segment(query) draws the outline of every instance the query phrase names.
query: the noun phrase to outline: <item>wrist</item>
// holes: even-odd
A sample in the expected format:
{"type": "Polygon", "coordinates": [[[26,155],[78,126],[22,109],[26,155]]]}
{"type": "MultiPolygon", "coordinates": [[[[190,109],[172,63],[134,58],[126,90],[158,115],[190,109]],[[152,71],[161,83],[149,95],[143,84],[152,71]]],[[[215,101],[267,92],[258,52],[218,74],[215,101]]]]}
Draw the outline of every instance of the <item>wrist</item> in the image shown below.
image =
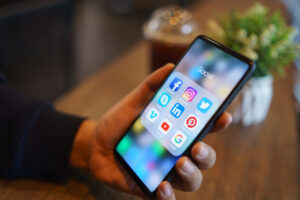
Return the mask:
{"type": "Polygon", "coordinates": [[[86,119],[88,120],[83,121],[78,130],[74,139],[70,157],[70,165],[76,168],[80,168],[86,170],[88,170],[89,166],[89,162],[91,153],[91,145],[92,137],[94,136],[97,124],[97,122],[98,121],[86,119]]]}

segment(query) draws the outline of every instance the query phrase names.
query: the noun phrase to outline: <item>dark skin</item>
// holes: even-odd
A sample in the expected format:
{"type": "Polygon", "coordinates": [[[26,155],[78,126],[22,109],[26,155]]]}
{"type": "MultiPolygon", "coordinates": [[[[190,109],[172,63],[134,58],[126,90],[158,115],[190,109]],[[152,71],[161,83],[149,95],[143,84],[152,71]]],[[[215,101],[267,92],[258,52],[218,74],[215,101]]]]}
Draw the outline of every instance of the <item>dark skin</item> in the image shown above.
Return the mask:
{"type": "MultiPolygon", "coordinates": [[[[87,119],[83,122],[75,138],[71,154],[70,162],[72,166],[83,169],[88,171],[99,180],[121,191],[137,195],[143,198],[147,198],[129,175],[117,161],[114,155],[114,148],[119,140],[123,135],[130,125],[140,113],[167,77],[174,67],[174,64],[167,64],[151,74],[137,87],[108,111],[99,121],[87,119]]],[[[171,183],[164,181],[160,184],[157,190],[157,199],[162,200],[175,200],[174,189],[185,191],[196,191],[200,188],[202,180],[201,170],[205,170],[210,168],[214,165],[216,158],[216,154],[213,148],[203,142],[198,142],[192,147],[191,154],[191,158],[184,156],[178,160],[175,167],[176,171],[176,175],[174,179],[171,183]]],[[[212,131],[217,131],[225,128],[231,123],[232,119],[230,113],[224,112],[216,123],[212,131]]]]}

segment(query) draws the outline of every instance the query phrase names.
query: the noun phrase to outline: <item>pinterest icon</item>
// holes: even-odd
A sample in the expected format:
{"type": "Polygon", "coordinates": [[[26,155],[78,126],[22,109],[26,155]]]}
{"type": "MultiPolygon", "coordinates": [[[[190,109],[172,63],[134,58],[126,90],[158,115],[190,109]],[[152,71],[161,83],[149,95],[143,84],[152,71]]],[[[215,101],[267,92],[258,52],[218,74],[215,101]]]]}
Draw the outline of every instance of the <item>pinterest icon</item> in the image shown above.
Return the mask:
{"type": "Polygon", "coordinates": [[[190,87],[188,87],[185,91],[183,95],[183,97],[186,101],[191,102],[195,96],[196,96],[197,92],[194,88],[190,87]]]}
{"type": "Polygon", "coordinates": [[[189,115],[185,121],[184,125],[187,129],[191,130],[195,130],[194,129],[198,123],[198,118],[194,115],[190,114],[192,115],[189,115]]]}

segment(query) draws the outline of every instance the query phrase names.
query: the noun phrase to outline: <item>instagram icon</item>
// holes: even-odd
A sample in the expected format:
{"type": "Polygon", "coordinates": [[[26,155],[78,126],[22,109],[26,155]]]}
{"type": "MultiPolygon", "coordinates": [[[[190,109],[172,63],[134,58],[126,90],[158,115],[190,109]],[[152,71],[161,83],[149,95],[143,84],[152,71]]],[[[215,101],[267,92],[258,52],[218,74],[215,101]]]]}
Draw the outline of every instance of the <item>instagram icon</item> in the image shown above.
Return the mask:
{"type": "Polygon", "coordinates": [[[183,97],[186,101],[191,102],[195,96],[196,96],[197,92],[194,88],[190,87],[188,87],[185,91],[183,95],[183,97]]]}

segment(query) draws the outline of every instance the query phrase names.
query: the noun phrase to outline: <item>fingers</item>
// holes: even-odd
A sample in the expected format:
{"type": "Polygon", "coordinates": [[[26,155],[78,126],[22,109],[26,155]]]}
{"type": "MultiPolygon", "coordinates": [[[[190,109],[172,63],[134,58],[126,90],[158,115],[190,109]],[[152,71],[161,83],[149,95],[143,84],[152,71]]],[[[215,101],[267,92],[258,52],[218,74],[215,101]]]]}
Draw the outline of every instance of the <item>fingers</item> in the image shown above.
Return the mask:
{"type": "Polygon", "coordinates": [[[193,147],[191,151],[192,158],[195,160],[197,165],[199,169],[207,169],[211,168],[214,164],[216,160],[216,153],[214,149],[208,145],[203,142],[197,142],[193,147]]]}
{"type": "Polygon", "coordinates": [[[174,183],[174,187],[184,191],[195,191],[199,189],[201,185],[202,181],[202,175],[199,168],[187,157],[185,156],[183,157],[182,157],[177,161],[175,169],[176,169],[177,175],[175,178],[174,183]]]}
{"type": "Polygon", "coordinates": [[[162,84],[174,67],[174,65],[172,64],[167,64],[152,73],[128,96],[127,101],[128,105],[135,108],[143,108],[146,104],[149,101],[156,91],[162,84]]]}
{"type": "Polygon", "coordinates": [[[213,148],[212,148],[208,145],[202,142],[198,142],[197,144],[193,146],[191,153],[192,157],[195,162],[195,163],[191,161],[188,157],[184,156],[179,159],[176,164],[176,169],[177,175],[172,183],[173,184],[175,188],[185,191],[195,191],[199,189],[201,185],[202,181],[202,175],[200,169],[207,169],[211,168],[214,164],[216,160],[216,154],[213,148]]]}
{"type": "Polygon", "coordinates": [[[157,199],[160,200],[175,200],[175,196],[174,192],[170,183],[166,181],[163,181],[159,186],[157,190],[157,199]]]}
{"type": "Polygon", "coordinates": [[[151,98],[172,70],[174,66],[173,64],[168,64],[163,67],[157,70],[147,77],[141,84],[115,105],[102,117],[100,125],[98,127],[102,129],[105,127],[109,127],[109,132],[113,133],[118,134],[118,137],[126,131],[128,127],[132,122],[144,108],[146,104],[151,98]],[[118,122],[118,126],[115,125],[115,122],[118,122]]]}
{"type": "MultiPolygon", "coordinates": [[[[202,175],[199,169],[207,169],[211,168],[214,164],[216,160],[216,154],[215,150],[208,145],[203,142],[197,142],[193,147],[191,151],[192,157],[195,162],[195,165],[188,157],[183,157],[178,160],[176,164],[176,169],[177,175],[174,179],[173,184],[175,188],[185,191],[195,191],[199,189],[201,185],[202,181],[202,175]]],[[[214,126],[213,131],[217,131],[225,128],[231,123],[232,119],[231,115],[227,112],[224,112],[218,120],[214,126]]]]}
{"type": "Polygon", "coordinates": [[[147,77],[145,81],[143,82],[145,87],[147,87],[148,90],[150,90],[150,92],[155,92],[161,85],[172,70],[174,68],[174,64],[170,63],[167,64],[155,71],[147,77]]]}
{"type": "Polygon", "coordinates": [[[214,132],[225,129],[226,128],[230,125],[232,121],[232,117],[230,113],[226,112],[224,112],[217,121],[214,126],[212,130],[212,132],[214,132]]]}

